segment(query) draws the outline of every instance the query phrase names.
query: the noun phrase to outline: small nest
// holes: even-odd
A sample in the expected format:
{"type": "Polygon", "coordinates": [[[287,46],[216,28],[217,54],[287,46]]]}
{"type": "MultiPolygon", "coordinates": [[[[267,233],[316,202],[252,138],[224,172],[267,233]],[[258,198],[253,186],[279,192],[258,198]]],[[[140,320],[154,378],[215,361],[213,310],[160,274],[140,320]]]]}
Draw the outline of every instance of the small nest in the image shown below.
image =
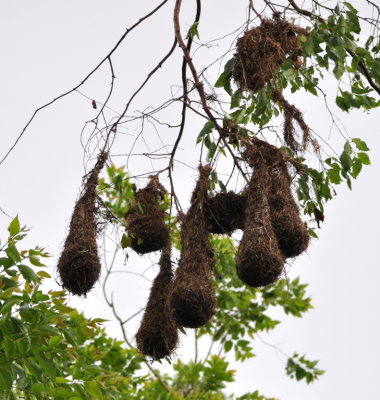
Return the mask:
{"type": "Polygon", "coordinates": [[[281,162],[273,171],[271,178],[271,192],[269,198],[272,225],[277,238],[279,247],[281,251],[286,258],[295,257],[299,255],[307,249],[310,239],[306,226],[300,218],[299,210],[293,196],[290,188],[291,180],[285,162],[281,162]]]}
{"type": "Polygon", "coordinates": [[[177,345],[178,341],[178,334],[177,327],[173,319],[171,311],[167,305],[168,295],[172,288],[172,284],[173,276],[171,264],[171,247],[169,246],[163,250],[160,260],[160,271],[153,283],[147,304],[139,329],[136,335],[137,348],[144,356],[152,358],[154,360],[159,360],[170,355],[177,345]]]}
{"type": "Polygon", "coordinates": [[[85,184],[83,193],[76,204],[72,215],[69,229],[69,233],[65,241],[63,250],[59,259],[57,266],[63,288],[67,289],[75,295],[84,295],[90,291],[99,278],[101,269],[101,264],[99,259],[96,239],[97,235],[97,224],[96,189],[99,177],[99,173],[103,166],[107,158],[107,153],[101,153],[95,166],[89,175],[85,184]]]}
{"type": "Polygon", "coordinates": [[[279,66],[284,62],[288,55],[294,62],[303,54],[302,49],[297,40],[297,34],[307,35],[309,33],[304,29],[291,24],[285,20],[277,16],[272,19],[264,19],[260,26],[245,32],[243,36],[237,40],[237,51],[235,55],[236,61],[234,66],[233,75],[235,81],[240,89],[256,92],[261,89],[274,78],[279,66]]]}
{"type": "Polygon", "coordinates": [[[214,266],[213,251],[208,239],[209,233],[207,228],[205,210],[205,204],[207,197],[208,179],[212,169],[208,166],[199,167],[200,175],[192,196],[190,208],[187,213],[183,218],[181,228],[181,238],[182,248],[181,257],[174,281],[173,288],[170,299],[170,306],[173,312],[174,318],[178,326],[193,328],[197,328],[207,323],[211,318],[215,311],[215,292],[211,276],[212,270],[214,266]]]}
{"type": "Polygon", "coordinates": [[[137,206],[133,211],[128,213],[126,217],[126,222],[128,234],[131,241],[131,246],[138,254],[144,254],[162,249],[169,243],[169,230],[164,221],[165,212],[159,208],[159,199],[164,197],[166,192],[163,186],[159,183],[158,176],[153,176],[148,184],[145,188],[140,190],[135,193],[135,199],[140,205],[143,211],[143,214],[138,213],[137,206]]]}
{"type": "Polygon", "coordinates": [[[232,192],[228,192],[226,193],[218,193],[213,197],[208,199],[206,209],[208,230],[212,233],[217,234],[230,234],[236,230],[244,228],[244,212],[246,200],[246,196],[232,192]]]}

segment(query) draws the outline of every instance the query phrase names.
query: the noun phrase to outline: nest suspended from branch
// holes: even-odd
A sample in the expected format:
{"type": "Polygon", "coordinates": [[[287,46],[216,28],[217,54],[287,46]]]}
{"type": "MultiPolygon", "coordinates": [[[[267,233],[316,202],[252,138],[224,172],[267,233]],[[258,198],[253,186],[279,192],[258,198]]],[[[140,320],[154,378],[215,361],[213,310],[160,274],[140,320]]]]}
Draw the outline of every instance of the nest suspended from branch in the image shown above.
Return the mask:
{"type": "Polygon", "coordinates": [[[108,155],[103,151],[98,157],[97,163],[86,179],[82,194],[75,206],[71,219],[68,236],[65,241],[63,250],[59,259],[57,268],[61,279],[63,288],[67,289],[75,295],[84,295],[91,290],[94,285],[99,278],[101,269],[101,264],[99,259],[96,239],[97,235],[97,214],[98,210],[96,204],[97,197],[96,190],[100,172],[104,165],[108,155]]]}
{"type": "Polygon", "coordinates": [[[219,193],[207,200],[206,215],[207,213],[207,224],[210,232],[216,234],[223,234],[225,233],[230,234],[235,230],[244,228],[244,213],[246,200],[246,196],[232,192],[228,192],[226,193],[219,193]]]}
{"type": "Polygon", "coordinates": [[[162,249],[169,243],[169,230],[164,221],[165,212],[159,206],[159,198],[163,199],[166,192],[165,188],[161,185],[157,175],[151,177],[150,181],[147,186],[143,189],[138,190],[135,194],[135,200],[141,207],[143,213],[139,212],[138,206],[131,212],[126,215],[126,222],[128,234],[131,241],[131,246],[138,254],[144,254],[162,249]]]}
{"type": "Polygon", "coordinates": [[[273,169],[271,176],[271,191],[269,199],[272,225],[278,241],[278,245],[281,251],[286,258],[295,257],[299,255],[307,249],[310,239],[307,228],[301,219],[298,207],[295,201],[290,188],[291,183],[291,179],[285,162],[283,161],[273,169]]]}
{"type": "Polygon", "coordinates": [[[192,195],[191,205],[187,213],[183,218],[181,228],[181,238],[182,248],[181,257],[178,268],[176,272],[170,299],[170,304],[174,318],[179,327],[197,328],[207,323],[211,318],[215,311],[215,293],[211,275],[214,266],[213,251],[208,239],[209,233],[207,228],[205,210],[205,204],[207,197],[208,181],[211,170],[210,166],[199,166],[200,173],[198,181],[192,195]]]}
{"type": "Polygon", "coordinates": [[[267,285],[274,282],[282,272],[285,260],[278,246],[276,237],[272,227],[269,204],[270,178],[268,166],[266,162],[268,155],[272,153],[272,149],[250,144],[244,154],[249,163],[254,166],[252,177],[247,188],[247,200],[245,212],[245,219],[244,232],[237,253],[237,272],[240,279],[249,286],[258,287],[267,285]]]}
{"type": "Polygon", "coordinates": [[[286,160],[283,152],[275,146],[269,144],[254,137],[251,144],[247,146],[247,149],[243,155],[250,165],[254,168],[259,160],[264,160],[269,169],[270,179],[270,183],[268,199],[269,203],[271,223],[278,242],[278,246],[285,258],[295,257],[299,255],[307,249],[310,239],[306,226],[301,219],[299,209],[292,194],[291,187],[291,178],[288,171],[286,160]]]}
{"type": "Polygon", "coordinates": [[[157,360],[169,356],[176,347],[178,342],[178,334],[177,327],[172,316],[171,310],[168,306],[167,300],[172,287],[173,276],[171,262],[171,247],[167,245],[162,252],[160,260],[160,271],[153,283],[147,304],[139,329],[136,335],[137,349],[145,356],[157,360]]]}
{"type": "Polygon", "coordinates": [[[297,35],[307,35],[308,31],[298,26],[294,25],[276,15],[271,19],[264,19],[260,26],[245,32],[243,36],[237,40],[237,50],[235,54],[236,61],[234,65],[233,74],[234,79],[239,88],[243,90],[249,90],[256,92],[261,89],[274,78],[278,68],[285,60],[287,56],[290,56],[297,66],[298,59],[303,53],[302,49],[297,40],[297,35]]]}

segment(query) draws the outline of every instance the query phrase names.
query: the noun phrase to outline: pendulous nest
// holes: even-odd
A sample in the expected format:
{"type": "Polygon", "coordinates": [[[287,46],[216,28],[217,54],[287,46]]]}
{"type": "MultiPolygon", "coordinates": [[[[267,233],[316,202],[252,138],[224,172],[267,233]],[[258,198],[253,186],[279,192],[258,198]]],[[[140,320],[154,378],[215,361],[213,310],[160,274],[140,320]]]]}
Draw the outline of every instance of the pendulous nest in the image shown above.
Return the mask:
{"type": "Polygon", "coordinates": [[[271,19],[263,19],[261,25],[246,32],[237,41],[237,47],[235,55],[236,60],[233,71],[233,76],[236,83],[240,89],[256,92],[263,88],[267,83],[274,79],[276,73],[278,68],[285,60],[288,55],[295,63],[303,53],[297,39],[297,35],[307,35],[308,31],[298,26],[292,24],[276,15],[271,19]]]}
{"type": "Polygon", "coordinates": [[[269,169],[263,160],[256,160],[252,177],[247,189],[247,204],[245,212],[245,221],[244,232],[238,250],[236,259],[237,263],[237,273],[240,279],[249,286],[258,287],[267,285],[274,282],[282,272],[285,260],[278,246],[276,237],[272,227],[268,198],[269,197],[270,181],[269,169]]]}
{"type": "Polygon", "coordinates": [[[211,318],[215,311],[215,292],[211,276],[214,265],[213,252],[208,239],[209,235],[206,220],[205,203],[207,199],[208,180],[211,172],[210,166],[199,166],[200,173],[198,181],[192,195],[191,205],[186,215],[182,218],[181,231],[181,242],[182,246],[181,257],[175,276],[172,292],[170,298],[170,306],[173,312],[173,316],[178,326],[193,328],[197,328],[207,323],[211,318]]]}
{"type": "Polygon", "coordinates": [[[164,187],[159,183],[158,176],[152,176],[149,183],[145,188],[138,190],[135,194],[135,200],[141,207],[143,213],[139,212],[139,208],[137,207],[126,215],[126,222],[128,235],[131,240],[131,246],[138,254],[144,254],[162,249],[169,243],[169,230],[164,221],[165,212],[159,207],[159,199],[164,197],[166,192],[164,187]]]}
{"type": "Polygon", "coordinates": [[[216,234],[223,234],[225,233],[230,234],[236,230],[244,228],[244,213],[246,202],[246,196],[231,191],[226,193],[219,193],[207,200],[206,210],[207,218],[207,225],[210,232],[216,234]]]}
{"type": "Polygon", "coordinates": [[[254,169],[257,164],[265,163],[269,171],[270,177],[268,199],[271,223],[278,242],[278,246],[285,258],[295,257],[299,255],[307,249],[310,239],[305,223],[301,220],[299,209],[292,194],[291,187],[291,178],[288,171],[285,157],[282,151],[276,147],[256,138],[252,138],[251,143],[247,146],[243,156],[254,169]]]}
{"type": "Polygon", "coordinates": [[[310,238],[306,225],[301,220],[298,207],[295,201],[290,188],[291,183],[291,179],[285,162],[283,161],[274,168],[271,175],[271,191],[269,201],[272,225],[277,238],[279,247],[285,258],[296,257],[306,250],[309,244],[310,238]]]}
{"type": "Polygon", "coordinates": [[[177,345],[178,341],[178,330],[167,302],[169,294],[172,288],[173,273],[171,263],[171,247],[167,245],[162,252],[160,260],[160,271],[153,283],[150,294],[140,326],[136,336],[137,348],[144,356],[152,358],[154,360],[159,360],[170,355],[177,345]]]}
{"type": "Polygon", "coordinates": [[[104,151],[99,156],[95,166],[88,176],[84,186],[83,193],[77,202],[72,215],[68,235],[65,241],[63,250],[59,259],[57,266],[63,288],[67,289],[75,295],[84,295],[90,291],[99,278],[101,269],[101,264],[99,259],[96,239],[97,233],[97,213],[96,200],[97,198],[96,189],[99,177],[99,173],[103,167],[108,155],[104,151]]]}

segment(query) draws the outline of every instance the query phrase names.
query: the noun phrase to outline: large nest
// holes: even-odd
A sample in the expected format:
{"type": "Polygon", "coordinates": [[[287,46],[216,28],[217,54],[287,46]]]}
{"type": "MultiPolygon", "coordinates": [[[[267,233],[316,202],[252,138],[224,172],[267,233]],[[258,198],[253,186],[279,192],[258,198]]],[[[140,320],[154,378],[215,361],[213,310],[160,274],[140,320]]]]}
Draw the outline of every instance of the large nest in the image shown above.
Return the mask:
{"type": "Polygon", "coordinates": [[[300,217],[300,213],[291,191],[291,179],[287,167],[286,159],[283,152],[275,146],[269,144],[256,138],[252,138],[250,143],[243,154],[243,156],[252,167],[265,163],[269,170],[270,178],[268,198],[269,203],[271,223],[278,242],[278,245],[285,258],[288,258],[297,256],[306,250],[308,246],[310,238],[306,226],[300,217]]]}
{"type": "Polygon", "coordinates": [[[267,285],[274,282],[282,272],[284,263],[284,257],[278,248],[276,236],[272,228],[268,200],[268,196],[270,181],[268,169],[264,167],[262,168],[255,168],[249,186],[247,204],[245,214],[246,218],[243,236],[240,243],[237,254],[237,272],[240,279],[249,286],[258,287],[267,285]]]}
{"type": "Polygon", "coordinates": [[[173,289],[170,299],[170,305],[173,311],[173,315],[176,322],[179,326],[194,328],[200,327],[209,321],[215,312],[215,292],[211,276],[214,265],[213,252],[208,239],[209,233],[207,229],[205,210],[205,202],[207,197],[208,179],[212,169],[208,166],[200,166],[200,175],[192,196],[191,205],[187,213],[183,218],[181,228],[181,240],[182,248],[181,257],[173,285],[173,289]]]}
{"type": "Polygon", "coordinates": [[[219,193],[207,200],[207,206],[206,208],[208,228],[211,233],[218,234],[222,234],[226,233],[230,234],[235,230],[244,228],[244,212],[246,200],[246,196],[232,192],[228,192],[226,193],[219,193]]]}
{"type": "Polygon", "coordinates": [[[279,248],[286,258],[298,256],[307,249],[310,238],[306,226],[300,218],[299,210],[291,191],[291,179],[285,162],[281,162],[278,166],[273,169],[271,175],[271,191],[269,199],[272,225],[278,241],[279,248]]]}
{"type": "Polygon", "coordinates": [[[101,264],[99,259],[96,239],[97,233],[97,209],[96,202],[97,198],[96,189],[99,177],[99,173],[103,166],[107,158],[107,153],[102,152],[99,156],[96,165],[88,176],[84,186],[83,193],[76,204],[72,215],[69,229],[69,233],[65,241],[63,250],[59,259],[57,268],[62,282],[62,286],[71,292],[76,295],[84,295],[91,290],[94,285],[99,278],[101,268],[101,264]]]}
{"type": "Polygon", "coordinates": [[[173,319],[171,311],[167,304],[168,296],[172,288],[172,284],[173,276],[171,264],[171,247],[167,246],[162,252],[160,260],[160,271],[153,283],[140,327],[136,335],[137,349],[145,356],[150,357],[154,360],[158,360],[170,355],[175,348],[178,342],[178,334],[177,327],[173,319]]]}
{"type": "Polygon", "coordinates": [[[159,198],[163,199],[166,192],[163,186],[159,183],[158,176],[153,176],[148,184],[145,188],[138,190],[135,194],[135,200],[142,207],[135,207],[135,209],[127,214],[126,218],[126,222],[128,234],[131,241],[131,246],[138,254],[144,254],[162,249],[169,243],[169,230],[164,221],[165,212],[159,207],[159,198]],[[143,213],[141,215],[141,208],[143,213]]]}
{"type": "Polygon", "coordinates": [[[237,40],[237,51],[235,55],[236,61],[234,66],[233,75],[235,81],[240,89],[245,90],[258,91],[274,78],[278,68],[285,60],[288,55],[294,61],[303,54],[297,39],[298,34],[306,35],[308,32],[304,29],[290,23],[276,16],[272,19],[263,19],[261,25],[257,27],[245,32],[243,36],[237,40]]]}

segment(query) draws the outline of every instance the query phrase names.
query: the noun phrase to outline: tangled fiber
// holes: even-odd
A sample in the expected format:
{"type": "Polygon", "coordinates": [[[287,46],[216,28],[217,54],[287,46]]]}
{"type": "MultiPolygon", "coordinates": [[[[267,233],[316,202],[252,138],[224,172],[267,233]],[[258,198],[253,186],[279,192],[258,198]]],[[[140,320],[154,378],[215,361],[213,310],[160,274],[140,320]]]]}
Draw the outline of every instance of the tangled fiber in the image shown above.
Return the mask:
{"type": "Polygon", "coordinates": [[[207,197],[208,179],[211,172],[210,166],[199,166],[200,173],[198,181],[192,195],[191,201],[191,205],[186,215],[182,217],[181,232],[181,241],[182,247],[181,258],[179,262],[179,266],[176,271],[172,292],[170,298],[170,304],[174,318],[178,326],[193,328],[199,327],[207,323],[211,318],[215,311],[215,293],[211,275],[214,265],[213,252],[208,239],[209,233],[207,227],[205,211],[205,204],[207,197]]]}
{"type": "Polygon", "coordinates": [[[99,277],[101,269],[101,264],[99,259],[96,239],[97,233],[97,213],[96,200],[97,198],[96,189],[99,177],[99,173],[103,167],[108,155],[108,154],[102,151],[95,166],[88,176],[83,189],[83,193],[77,202],[72,215],[68,235],[65,241],[63,250],[59,259],[57,268],[61,279],[63,288],[67,289],[75,295],[84,295],[91,290],[99,277]]]}
{"type": "MultiPolygon", "coordinates": [[[[273,94],[272,99],[273,101],[278,103],[282,106],[284,114],[284,139],[286,143],[293,151],[297,152],[301,148],[306,149],[307,144],[311,139],[309,126],[304,121],[303,115],[299,109],[295,106],[289,103],[284,97],[280,89],[276,89],[273,94]],[[294,125],[294,121],[296,121],[303,132],[302,144],[301,146],[295,138],[296,133],[294,125]]],[[[316,146],[316,142],[313,141],[314,149],[316,146]]]]}
{"type": "Polygon", "coordinates": [[[169,243],[169,230],[164,221],[165,212],[159,207],[159,199],[164,197],[166,192],[164,187],[159,182],[157,175],[151,177],[150,181],[146,187],[135,192],[135,199],[140,205],[144,214],[139,213],[137,207],[131,212],[126,215],[126,222],[128,234],[131,241],[131,246],[138,254],[144,254],[162,249],[169,243]]]}
{"type": "Polygon", "coordinates": [[[285,259],[278,247],[276,235],[272,227],[269,204],[270,178],[269,169],[266,163],[266,153],[271,154],[271,150],[261,146],[249,145],[244,155],[254,167],[253,173],[247,189],[247,202],[245,212],[245,222],[243,235],[237,253],[237,272],[240,279],[249,286],[258,287],[267,285],[274,282],[282,272],[285,259]]]}
{"type": "Polygon", "coordinates": [[[213,197],[208,199],[206,208],[208,229],[211,233],[220,234],[226,233],[230,234],[235,230],[244,228],[244,213],[246,200],[246,196],[232,192],[225,193],[218,193],[213,197]]]}
{"type": "Polygon", "coordinates": [[[136,335],[137,349],[145,356],[150,357],[154,360],[158,360],[170,355],[175,348],[178,342],[178,334],[177,327],[173,319],[171,311],[167,305],[168,296],[172,288],[172,284],[173,276],[171,264],[171,247],[168,246],[163,249],[160,260],[160,271],[153,283],[150,294],[140,326],[136,335]]]}
{"type": "Polygon", "coordinates": [[[294,25],[276,15],[271,19],[263,19],[261,25],[257,27],[245,32],[243,36],[237,40],[237,51],[235,54],[236,61],[234,66],[233,75],[235,81],[240,89],[245,90],[258,91],[274,78],[278,68],[285,60],[288,55],[294,62],[303,54],[302,49],[297,40],[297,34],[307,35],[308,31],[298,26],[294,25]]]}

